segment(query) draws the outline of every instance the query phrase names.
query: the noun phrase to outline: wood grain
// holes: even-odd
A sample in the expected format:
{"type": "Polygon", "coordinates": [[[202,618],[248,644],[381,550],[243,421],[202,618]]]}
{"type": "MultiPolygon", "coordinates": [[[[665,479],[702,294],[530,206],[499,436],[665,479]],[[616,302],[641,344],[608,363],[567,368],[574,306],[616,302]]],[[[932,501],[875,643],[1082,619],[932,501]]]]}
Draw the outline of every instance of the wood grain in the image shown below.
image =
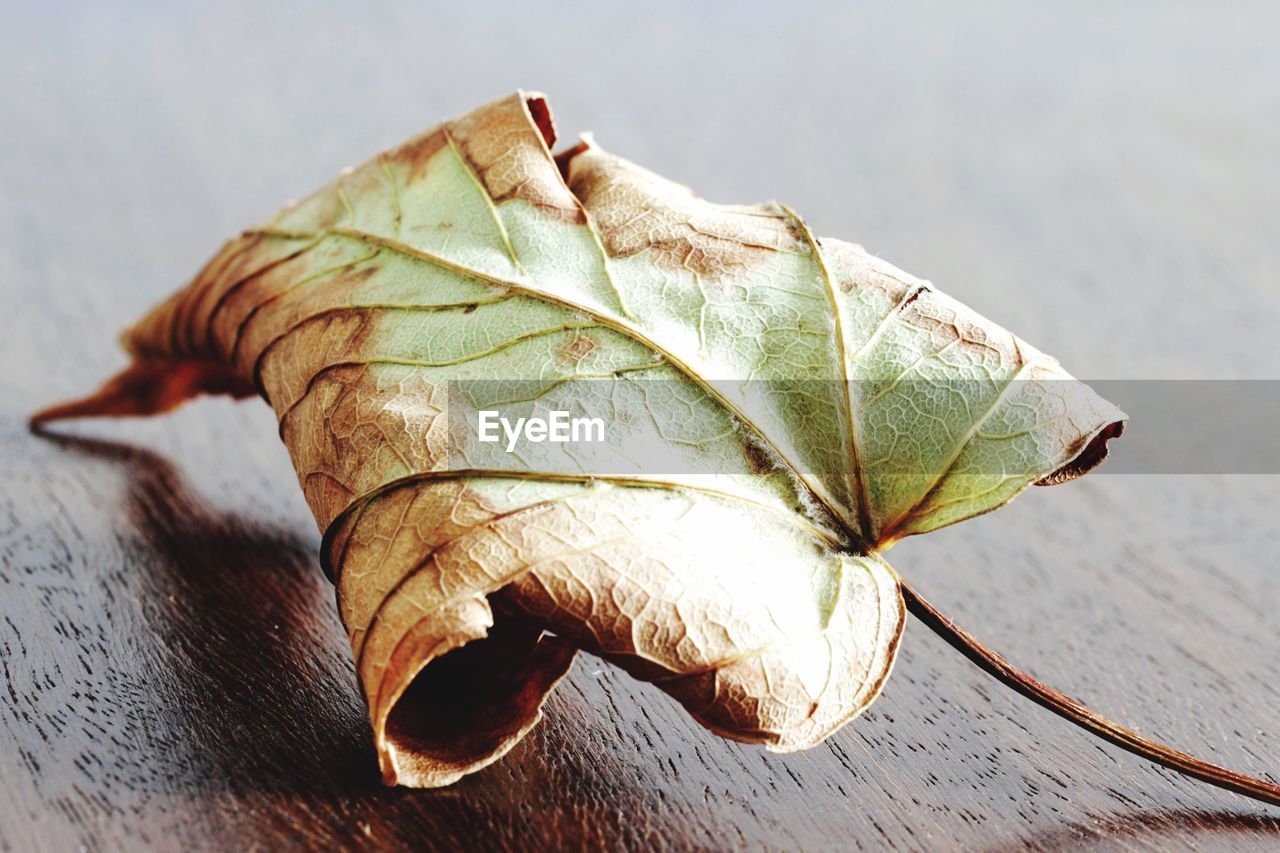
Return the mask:
{"type": "MultiPolygon", "coordinates": [[[[585,656],[551,702],[547,720],[505,760],[447,790],[381,789],[346,642],[316,556],[318,539],[265,405],[208,400],[156,420],[80,423],[45,438],[27,433],[23,418],[36,407],[87,389],[121,364],[115,332],[190,275],[225,235],[327,180],[339,166],[518,85],[546,89],[566,137],[591,126],[605,145],[726,201],[782,197],[823,233],[856,239],[1037,343],[1083,378],[1277,378],[1280,295],[1274,280],[1280,169],[1280,59],[1272,48],[1277,14],[1265,4],[1217,8],[1159,3],[1054,9],[998,4],[789,9],[653,3],[641,13],[587,5],[496,14],[387,5],[352,19],[312,5],[266,13],[246,2],[209,10],[14,9],[0,35],[6,131],[0,139],[0,661],[0,848],[11,850],[264,847],[607,848],[1275,848],[1280,813],[1151,768],[1012,696],[911,621],[891,683],[872,710],[816,750],[782,757],[711,737],[661,693],[585,656]]],[[[895,547],[891,560],[930,599],[1015,662],[1130,726],[1233,768],[1275,777],[1280,699],[1280,476],[1120,476],[1104,470],[1076,483],[1032,492],[999,513],[895,547]]]]}

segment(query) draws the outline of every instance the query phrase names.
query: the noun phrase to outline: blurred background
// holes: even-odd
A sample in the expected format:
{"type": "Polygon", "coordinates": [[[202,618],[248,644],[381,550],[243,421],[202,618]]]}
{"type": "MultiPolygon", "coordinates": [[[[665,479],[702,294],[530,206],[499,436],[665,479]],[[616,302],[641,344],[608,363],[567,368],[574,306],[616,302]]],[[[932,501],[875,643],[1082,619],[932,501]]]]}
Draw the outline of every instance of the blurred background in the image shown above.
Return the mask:
{"type": "MultiPolygon", "coordinates": [[[[385,791],[329,754],[366,770],[366,727],[328,587],[312,562],[318,540],[267,406],[203,400],[165,418],[69,426],[155,452],[77,452],[27,435],[27,412],[91,388],[124,363],[116,332],[187,280],[226,238],[404,137],[520,87],[547,92],[565,145],[587,129],[607,148],[720,202],[786,201],[821,234],[855,241],[1013,330],[1084,379],[1280,379],[1280,4],[1237,2],[629,3],[0,3],[0,555],[0,643],[12,697],[0,752],[0,842],[97,843],[159,825],[191,842],[231,827],[257,833],[305,802],[304,825],[334,844],[361,826],[406,841],[439,828],[422,814],[482,815],[515,839],[555,841],[528,831],[529,814],[560,815],[590,838],[643,840],[702,827],[694,843],[963,845],[1161,844],[1201,832],[1207,844],[1274,842],[1277,823],[1265,811],[1108,752],[992,685],[912,623],[894,677],[878,705],[824,747],[784,758],[710,738],[651,689],[585,661],[562,690],[543,729],[500,766],[436,797],[385,791]],[[167,520],[156,508],[179,476],[200,507],[167,520]],[[174,530],[205,544],[209,523],[228,538],[201,564],[174,530]],[[277,661],[291,624],[319,657],[277,661]],[[259,590],[254,561],[268,560],[278,600],[259,590]],[[200,635],[186,633],[186,610],[205,614],[200,635]],[[107,696],[106,711],[84,712],[83,695],[107,696]],[[568,766],[525,777],[548,754],[568,766]],[[265,651],[245,664],[235,638],[265,651]],[[101,726],[121,734],[110,749],[100,745],[101,726]]],[[[1034,491],[999,513],[897,547],[891,561],[922,590],[995,647],[1107,713],[1240,770],[1275,770],[1280,676],[1279,477],[1097,475],[1060,488],[1034,491]]]]}
{"type": "Polygon", "coordinates": [[[95,320],[114,328],[186,278],[226,236],[331,179],[340,167],[517,87],[546,91],[566,142],[589,128],[606,147],[719,201],[783,200],[803,214],[818,233],[857,241],[1057,355],[1075,375],[1087,378],[1277,378],[1280,348],[1265,345],[1280,323],[1275,307],[1275,236],[1280,233],[1280,8],[1271,3],[1125,2],[821,3],[370,3],[193,3],[7,3],[0,67],[5,85],[0,171],[6,246],[0,271],[10,291],[126,272],[137,285],[64,321],[95,320]],[[17,237],[25,231],[62,236],[54,277],[33,274],[17,237]]]}

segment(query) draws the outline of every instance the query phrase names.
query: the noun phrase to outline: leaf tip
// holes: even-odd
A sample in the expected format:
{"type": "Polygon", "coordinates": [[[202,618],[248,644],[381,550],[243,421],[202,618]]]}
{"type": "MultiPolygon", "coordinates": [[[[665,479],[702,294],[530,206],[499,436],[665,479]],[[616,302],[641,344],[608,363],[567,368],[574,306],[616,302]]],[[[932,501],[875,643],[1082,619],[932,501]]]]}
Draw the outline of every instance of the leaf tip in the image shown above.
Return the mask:
{"type": "Polygon", "coordinates": [[[1051,486],[1071,481],[1088,473],[1101,464],[1109,455],[1109,441],[1123,435],[1127,421],[1126,417],[1122,415],[1120,419],[1108,423],[1087,442],[1081,452],[1056,470],[1036,482],[1037,486],[1051,486]]]}
{"type": "Polygon", "coordinates": [[[143,360],[135,362],[89,395],[41,409],[30,416],[28,423],[32,430],[38,432],[43,425],[54,421],[88,417],[114,417],[158,414],[172,410],[191,397],[201,394],[226,394],[238,400],[256,393],[254,387],[227,368],[214,363],[201,361],[165,362],[143,360]]]}

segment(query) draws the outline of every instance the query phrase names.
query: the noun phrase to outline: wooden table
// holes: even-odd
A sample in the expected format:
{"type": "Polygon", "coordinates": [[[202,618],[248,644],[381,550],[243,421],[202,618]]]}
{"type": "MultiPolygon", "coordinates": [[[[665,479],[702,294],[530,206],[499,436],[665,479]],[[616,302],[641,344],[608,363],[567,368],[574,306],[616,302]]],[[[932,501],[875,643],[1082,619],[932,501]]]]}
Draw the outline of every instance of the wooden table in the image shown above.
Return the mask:
{"type": "MultiPolygon", "coordinates": [[[[316,558],[318,538],[265,405],[208,399],[159,420],[79,423],[46,440],[28,434],[23,419],[34,407],[86,390],[122,363],[116,331],[189,276],[222,239],[386,144],[520,85],[548,91],[566,137],[590,127],[607,147],[723,201],[783,197],[823,233],[857,240],[1022,334],[1083,378],[1274,378],[1279,376],[1280,68],[1273,3],[1185,6],[1159,2],[1034,8],[1012,1],[905,9],[660,3],[459,10],[390,6],[341,13],[310,3],[269,15],[248,1],[206,11],[184,7],[7,9],[0,42],[5,88],[0,154],[0,382],[0,665],[0,849],[29,850],[401,845],[427,847],[750,847],[1055,848],[1276,847],[1280,812],[1159,770],[1090,738],[1001,688],[912,621],[893,677],[875,708],[813,751],[781,757],[709,736],[663,695],[592,658],[581,658],[538,730],[502,762],[446,790],[381,789],[347,645],[316,558]]],[[[1076,483],[1031,493],[998,513],[897,547],[893,564],[966,627],[1028,668],[1119,720],[1241,771],[1277,772],[1280,693],[1280,476],[1110,475],[1104,470],[1076,483]]]]}

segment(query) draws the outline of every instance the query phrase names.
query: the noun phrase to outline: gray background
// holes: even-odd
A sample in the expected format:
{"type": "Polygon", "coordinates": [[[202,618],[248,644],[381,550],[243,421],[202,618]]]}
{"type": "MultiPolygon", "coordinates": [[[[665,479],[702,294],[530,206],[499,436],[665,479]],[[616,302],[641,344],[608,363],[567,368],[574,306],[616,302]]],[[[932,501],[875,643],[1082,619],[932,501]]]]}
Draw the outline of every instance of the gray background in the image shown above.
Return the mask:
{"type": "MultiPolygon", "coordinates": [[[[21,420],[35,407],[88,389],[123,363],[116,331],[188,278],[226,237],[407,135],[519,87],[548,92],[564,141],[589,128],[604,146],[720,201],[783,200],[804,214],[817,233],[854,240],[1012,329],[1082,377],[1098,379],[1280,379],[1280,247],[1280,7],[1270,3],[1011,3],[849,3],[270,4],[8,4],[0,28],[0,397],[5,535],[0,640],[14,697],[46,678],[84,680],[60,646],[79,619],[121,605],[110,590],[146,559],[119,519],[123,472],[27,436],[21,420]],[[69,612],[61,629],[31,615],[44,606],[69,612]]],[[[1111,475],[1032,493],[997,514],[897,547],[889,557],[919,588],[995,647],[1113,716],[1244,771],[1276,769],[1280,671],[1279,478],[1111,475]]],[[[551,723],[613,697],[631,732],[660,730],[655,745],[618,769],[658,838],[699,823],[701,843],[969,845],[1154,844],[1191,839],[1204,846],[1275,843],[1277,812],[1189,783],[1097,745],[995,687],[912,623],[897,670],[879,705],[825,747],[785,759],[714,740],[681,718],[657,692],[581,663],[551,723]]],[[[316,537],[267,407],[207,400],[155,421],[79,424],[70,430],[145,446],[174,461],[196,494],[315,547],[316,537]]],[[[193,800],[181,781],[139,794],[127,785],[97,801],[58,770],[78,765],[77,706],[12,700],[0,759],[1,838],[12,845],[131,839],[130,820],[193,800]]],[[[193,843],[228,824],[254,832],[242,803],[213,825],[194,817],[171,831],[193,843]]],[[[145,629],[121,676],[149,684],[145,629]]],[[[140,766],[163,751],[144,733],[121,748],[140,766]]],[[[603,807],[595,819],[625,841],[633,821],[603,807]]],[[[527,791],[542,809],[585,809],[569,800],[527,791]]],[[[161,726],[170,751],[188,735],[181,720],[161,726]]]]}

